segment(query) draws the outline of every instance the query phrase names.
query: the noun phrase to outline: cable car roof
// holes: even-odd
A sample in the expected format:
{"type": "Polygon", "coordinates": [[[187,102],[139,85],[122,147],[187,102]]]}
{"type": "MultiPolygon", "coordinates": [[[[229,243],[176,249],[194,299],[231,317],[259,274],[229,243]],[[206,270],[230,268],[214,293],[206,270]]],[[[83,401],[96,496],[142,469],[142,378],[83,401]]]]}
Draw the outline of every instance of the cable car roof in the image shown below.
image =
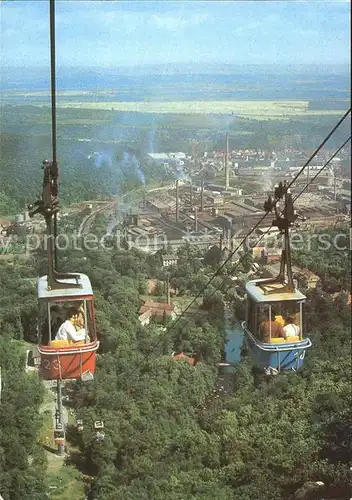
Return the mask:
{"type": "Polygon", "coordinates": [[[264,278],[263,280],[259,279],[260,280],[251,281],[247,282],[245,286],[247,294],[257,303],[261,302],[264,303],[274,302],[291,301],[303,301],[307,298],[298,289],[293,292],[282,292],[265,294],[263,289],[260,285],[261,281],[263,284],[268,281],[264,278]]]}
{"type": "MultiPolygon", "coordinates": [[[[60,297],[74,298],[77,297],[93,296],[93,293],[90,281],[87,275],[83,274],[78,274],[79,278],[78,281],[81,286],[76,288],[68,288],[56,289],[48,290],[48,285],[47,276],[43,276],[38,279],[38,283],[37,287],[39,299],[52,299],[60,297]]],[[[75,284],[75,279],[66,279],[61,282],[63,283],[71,284],[75,284]]]]}

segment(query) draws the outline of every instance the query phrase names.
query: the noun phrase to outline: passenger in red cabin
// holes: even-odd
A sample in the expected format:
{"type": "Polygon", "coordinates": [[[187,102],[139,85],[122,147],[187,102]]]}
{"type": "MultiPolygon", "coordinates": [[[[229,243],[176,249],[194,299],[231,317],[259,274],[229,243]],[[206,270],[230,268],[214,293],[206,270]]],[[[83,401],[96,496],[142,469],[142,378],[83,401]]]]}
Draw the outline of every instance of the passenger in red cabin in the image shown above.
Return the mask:
{"type": "Polygon", "coordinates": [[[65,322],[61,325],[57,333],[55,340],[61,340],[77,342],[86,340],[87,336],[85,328],[81,328],[81,329],[77,331],[74,325],[76,319],[79,313],[78,309],[71,307],[67,312],[67,318],[65,322]]]}

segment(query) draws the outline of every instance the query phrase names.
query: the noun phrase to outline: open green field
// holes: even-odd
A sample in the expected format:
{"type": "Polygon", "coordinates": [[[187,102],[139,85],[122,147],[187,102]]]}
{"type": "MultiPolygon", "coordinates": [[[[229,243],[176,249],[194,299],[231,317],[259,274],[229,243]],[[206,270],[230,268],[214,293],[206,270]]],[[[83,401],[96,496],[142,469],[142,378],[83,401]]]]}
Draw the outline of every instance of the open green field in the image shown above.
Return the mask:
{"type": "Polygon", "coordinates": [[[62,108],[69,108],[109,110],[124,112],[138,112],[143,113],[166,114],[233,114],[239,117],[264,120],[267,119],[286,119],[294,117],[302,117],[334,115],[341,116],[341,110],[308,110],[309,101],[290,101],[206,101],[152,102],[120,102],[116,101],[102,102],[95,102],[91,101],[83,102],[68,102],[62,101],[57,104],[62,108]]]}
{"type": "Polygon", "coordinates": [[[49,463],[47,473],[47,483],[50,494],[50,498],[60,500],[82,500],[86,498],[85,487],[85,481],[82,474],[71,465],[65,464],[62,458],[54,456],[49,463]]]}

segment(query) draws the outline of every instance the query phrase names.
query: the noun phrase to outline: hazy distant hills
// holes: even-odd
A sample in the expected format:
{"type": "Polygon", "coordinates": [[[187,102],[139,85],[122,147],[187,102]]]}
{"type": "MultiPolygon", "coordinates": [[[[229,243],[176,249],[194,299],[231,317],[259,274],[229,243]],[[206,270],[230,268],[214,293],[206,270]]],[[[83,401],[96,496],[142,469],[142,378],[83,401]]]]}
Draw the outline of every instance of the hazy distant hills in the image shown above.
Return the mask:
{"type": "MultiPolygon", "coordinates": [[[[97,73],[107,72],[112,74],[128,76],[157,75],[177,75],[182,74],[186,75],[199,74],[269,74],[301,74],[305,73],[310,74],[314,73],[321,74],[345,74],[349,73],[349,65],[283,65],[274,64],[266,65],[260,64],[245,65],[208,63],[210,64],[198,63],[196,64],[184,63],[183,64],[151,65],[111,68],[85,68],[90,73],[97,73]]],[[[80,71],[77,67],[74,71],[80,71]]]]}
{"type": "MultiPolygon", "coordinates": [[[[92,88],[92,84],[97,87],[108,88],[117,77],[137,77],[191,75],[228,75],[253,77],[257,75],[263,76],[280,75],[288,76],[293,75],[308,76],[314,78],[321,76],[344,76],[349,79],[350,71],[349,65],[285,65],[279,64],[263,65],[203,64],[187,64],[152,65],[135,67],[103,68],[77,68],[57,67],[57,86],[63,89],[92,88]]],[[[0,71],[0,90],[43,90],[48,89],[50,82],[50,67],[36,68],[10,68],[2,67],[0,71]]]]}

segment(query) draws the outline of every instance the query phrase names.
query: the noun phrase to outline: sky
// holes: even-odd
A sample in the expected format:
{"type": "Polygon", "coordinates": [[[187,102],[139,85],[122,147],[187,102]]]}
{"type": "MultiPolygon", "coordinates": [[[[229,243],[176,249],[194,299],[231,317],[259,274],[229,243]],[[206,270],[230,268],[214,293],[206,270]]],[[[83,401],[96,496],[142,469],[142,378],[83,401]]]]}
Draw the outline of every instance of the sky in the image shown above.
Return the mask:
{"type": "MultiPolygon", "coordinates": [[[[112,67],[178,63],[265,64],[348,64],[350,60],[350,10],[349,1],[341,0],[326,2],[316,0],[298,1],[211,1],[207,2],[197,1],[106,1],[60,0],[56,2],[56,41],[58,66],[91,67],[112,67]]],[[[49,0],[36,1],[2,0],[0,4],[0,67],[44,67],[49,65],[49,0]]]]}

